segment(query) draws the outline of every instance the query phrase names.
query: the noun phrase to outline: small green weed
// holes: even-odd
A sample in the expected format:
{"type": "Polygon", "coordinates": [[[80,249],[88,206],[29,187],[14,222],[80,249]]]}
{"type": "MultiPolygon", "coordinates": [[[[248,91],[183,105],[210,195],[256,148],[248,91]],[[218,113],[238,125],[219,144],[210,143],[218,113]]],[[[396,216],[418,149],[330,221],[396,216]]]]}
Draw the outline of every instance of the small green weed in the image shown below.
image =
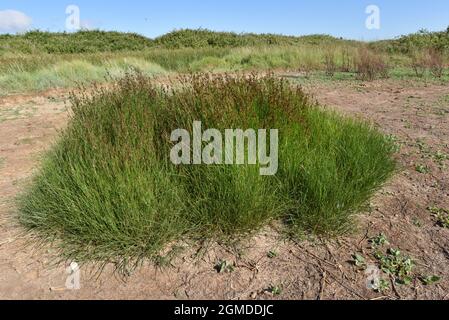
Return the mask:
{"type": "Polygon", "coordinates": [[[415,166],[415,170],[419,173],[423,174],[427,174],[430,173],[431,170],[430,169],[427,165],[419,164],[415,166]]]}
{"type": "Polygon", "coordinates": [[[439,150],[433,155],[433,157],[435,161],[439,166],[439,167],[444,169],[446,167],[445,162],[446,161],[449,159],[449,157],[448,155],[444,153],[439,150]]]}
{"type": "Polygon", "coordinates": [[[278,256],[278,252],[274,250],[270,250],[267,254],[267,257],[271,259],[273,259],[277,257],[278,256]]]}
{"type": "Polygon", "coordinates": [[[281,295],[283,290],[282,285],[271,285],[266,291],[270,293],[275,296],[281,295]]]}
{"type": "Polygon", "coordinates": [[[215,266],[214,268],[217,272],[221,274],[224,273],[230,273],[234,272],[235,268],[235,264],[233,263],[231,263],[225,260],[220,260],[215,266]]]}
{"type": "Polygon", "coordinates": [[[357,253],[356,253],[352,255],[352,263],[358,268],[363,270],[367,268],[366,260],[363,256],[357,253]]]}
{"type": "Polygon", "coordinates": [[[449,228],[449,210],[441,208],[435,207],[437,206],[431,206],[433,207],[429,207],[428,209],[430,212],[437,220],[438,225],[444,228],[449,228]]]}
{"type": "Polygon", "coordinates": [[[387,135],[386,138],[391,144],[394,151],[396,153],[400,152],[401,148],[401,144],[397,136],[393,135],[387,135]]]}
{"type": "Polygon", "coordinates": [[[423,226],[422,222],[417,218],[413,218],[412,220],[412,224],[417,227],[420,228],[423,226]]]}
{"type": "Polygon", "coordinates": [[[415,265],[413,260],[408,257],[403,255],[400,250],[396,249],[388,249],[387,254],[375,253],[375,257],[378,259],[382,271],[387,274],[393,276],[395,280],[398,284],[402,284],[406,285],[410,284],[413,280],[412,273],[415,265]]]}
{"type": "Polygon", "coordinates": [[[379,234],[379,235],[370,239],[369,242],[371,244],[371,248],[373,249],[377,249],[385,245],[389,245],[389,243],[387,237],[382,233],[379,234]]]}
{"type": "Polygon", "coordinates": [[[430,285],[436,284],[436,283],[440,282],[441,278],[441,277],[434,275],[430,276],[423,276],[419,278],[422,283],[427,286],[430,285]]]}
{"type": "Polygon", "coordinates": [[[377,285],[377,288],[375,288],[375,291],[379,293],[383,293],[389,291],[390,289],[390,282],[388,280],[384,279],[380,279],[377,285]]]}
{"type": "MultiPolygon", "coordinates": [[[[418,276],[415,272],[415,263],[412,258],[403,254],[400,250],[391,248],[385,251],[381,248],[390,244],[385,234],[380,234],[368,240],[368,241],[371,246],[373,256],[376,260],[381,271],[390,277],[391,281],[401,285],[409,285],[414,281],[418,279],[425,285],[430,285],[438,282],[442,279],[437,275],[428,276],[418,276]]],[[[380,293],[390,290],[390,281],[386,279],[380,278],[375,284],[373,290],[380,293]]],[[[366,269],[366,258],[358,254],[354,254],[353,257],[352,263],[361,269],[366,269]]]]}

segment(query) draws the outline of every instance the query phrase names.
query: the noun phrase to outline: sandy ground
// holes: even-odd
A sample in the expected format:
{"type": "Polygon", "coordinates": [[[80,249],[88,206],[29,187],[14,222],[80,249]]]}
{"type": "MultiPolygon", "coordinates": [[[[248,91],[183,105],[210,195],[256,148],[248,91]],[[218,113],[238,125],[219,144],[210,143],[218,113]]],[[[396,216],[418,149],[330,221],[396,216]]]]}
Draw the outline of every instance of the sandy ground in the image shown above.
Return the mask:
{"type": "Polygon", "coordinates": [[[351,235],[332,240],[310,239],[296,244],[286,240],[270,228],[254,237],[231,246],[211,244],[199,251],[186,245],[176,259],[162,267],[146,264],[125,278],[115,275],[113,266],[107,266],[101,274],[95,274],[95,265],[80,268],[80,290],[70,290],[65,287],[68,263],[56,265],[57,256],[52,248],[36,248],[30,238],[15,222],[16,209],[14,199],[38,167],[40,155],[53,144],[59,130],[64,128],[68,118],[64,91],[52,91],[38,95],[20,96],[0,98],[0,298],[5,299],[449,299],[449,230],[438,226],[436,220],[426,208],[431,205],[449,209],[449,174],[444,165],[449,165],[449,161],[438,162],[434,159],[438,151],[449,155],[449,86],[392,80],[386,80],[363,84],[338,82],[318,83],[304,86],[323,104],[352,116],[370,120],[385,133],[395,135],[401,144],[398,160],[402,170],[373,198],[368,211],[359,216],[357,232],[351,235]],[[407,286],[392,284],[389,291],[377,293],[367,288],[367,274],[350,263],[352,253],[359,253],[365,256],[368,265],[376,263],[367,240],[381,232],[388,236],[391,248],[399,248],[416,261],[415,274],[420,275],[437,275],[443,277],[439,283],[427,287],[417,280],[407,286]],[[236,265],[234,272],[219,274],[213,269],[218,260],[226,260],[236,265]],[[416,171],[416,165],[429,166],[430,172],[422,174],[416,171]],[[280,295],[274,295],[267,289],[274,286],[282,288],[280,295]],[[278,256],[270,258],[266,255],[270,251],[276,252],[278,256]]]}

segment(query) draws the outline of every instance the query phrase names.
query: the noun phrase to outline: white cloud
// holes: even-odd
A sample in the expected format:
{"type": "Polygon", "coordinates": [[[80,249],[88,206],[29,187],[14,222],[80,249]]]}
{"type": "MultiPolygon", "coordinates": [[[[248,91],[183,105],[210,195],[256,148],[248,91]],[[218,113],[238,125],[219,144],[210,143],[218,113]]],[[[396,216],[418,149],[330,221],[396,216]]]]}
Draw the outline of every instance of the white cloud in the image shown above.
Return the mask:
{"type": "Polygon", "coordinates": [[[22,12],[14,10],[4,10],[0,12],[0,32],[7,32],[9,33],[22,32],[26,30],[30,27],[32,23],[32,19],[22,12]]]}

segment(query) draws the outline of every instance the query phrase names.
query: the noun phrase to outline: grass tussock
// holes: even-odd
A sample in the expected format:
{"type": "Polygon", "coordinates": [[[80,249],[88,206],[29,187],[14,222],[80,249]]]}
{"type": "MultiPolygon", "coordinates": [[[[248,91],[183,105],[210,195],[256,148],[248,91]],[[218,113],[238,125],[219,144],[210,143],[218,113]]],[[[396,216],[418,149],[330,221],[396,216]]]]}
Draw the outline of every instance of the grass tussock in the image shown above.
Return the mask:
{"type": "Polygon", "coordinates": [[[391,142],[369,125],[320,109],[301,89],[273,76],[222,76],[205,74],[181,77],[172,87],[161,87],[149,78],[140,75],[128,76],[117,82],[109,89],[99,89],[92,96],[72,96],[73,113],[68,127],[57,143],[44,159],[41,170],[20,200],[20,222],[45,240],[57,240],[63,256],[80,262],[94,260],[117,262],[121,267],[131,261],[155,257],[167,246],[183,239],[235,237],[253,232],[275,219],[283,221],[292,234],[311,232],[316,234],[335,235],[351,229],[352,217],[392,173],[395,167],[391,142]],[[173,165],[169,159],[171,146],[170,135],[174,129],[183,128],[191,133],[194,120],[202,121],[204,128],[279,129],[279,172],[274,176],[260,176],[258,165],[173,165]]]}

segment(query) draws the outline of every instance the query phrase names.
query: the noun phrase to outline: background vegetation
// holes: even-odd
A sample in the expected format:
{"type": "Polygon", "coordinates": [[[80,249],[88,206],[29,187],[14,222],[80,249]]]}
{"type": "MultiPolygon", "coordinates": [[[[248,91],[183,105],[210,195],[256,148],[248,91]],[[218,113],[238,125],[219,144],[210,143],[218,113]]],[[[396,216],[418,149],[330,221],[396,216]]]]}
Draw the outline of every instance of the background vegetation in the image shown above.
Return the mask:
{"type": "Polygon", "coordinates": [[[172,49],[187,48],[204,48],[208,47],[219,48],[277,45],[321,44],[330,43],[349,43],[353,41],[342,40],[326,35],[312,35],[299,37],[270,34],[240,34],[229,32],[218,32],[202,29],[196,30],[185,29],[174,31],[153,40],[137,34],[129,33],[98,31],[81,31],[74,33],[54,33],[38,31],[33,31],[20,35],[0,35],[0,52],[10,52],[27,54],[36,53],[50,53],[66,54],[125,51],[137,51],[155,47],[172,49]]]}
{"type": "Polygon", "coordinates": [[[94,31],[82,31],[75,33],[53,33],[34,31],[21,35],[0,35],[0,95],[59,87],[70,87],[80,82],[105,81],[105,74],[122,75],[131,69],[136,69],[145,74],[152,75],[197,71],[212,71],[217,72],[247,70],[266,70],[279,69],[296,71],[307,77],[317,73],[330,77],[370,80],[392,76],[449,79],[447,72],[449,35],[448,31],[438,32],[422,31],[393,40],[366,43],[340,39],[325,35],[314,35],[298,37],[267,34],[238,34],[227,32],[214,32],[207,30],[178,30],[154,39],[149,39],[139,35],[114,32],[94,31]]]}

